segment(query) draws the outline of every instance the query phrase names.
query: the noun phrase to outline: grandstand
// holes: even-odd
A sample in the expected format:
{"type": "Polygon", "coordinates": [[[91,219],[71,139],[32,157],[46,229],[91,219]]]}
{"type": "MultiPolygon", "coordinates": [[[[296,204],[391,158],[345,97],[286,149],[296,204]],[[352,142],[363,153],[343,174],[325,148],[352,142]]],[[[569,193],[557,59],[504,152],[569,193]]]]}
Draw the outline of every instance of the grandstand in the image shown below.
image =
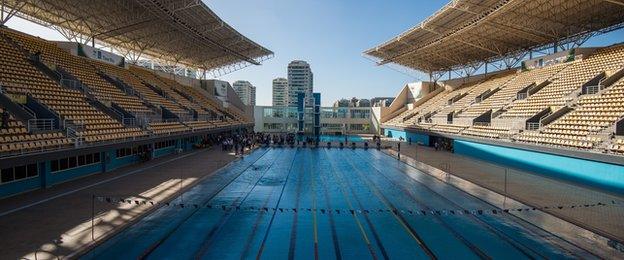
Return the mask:
{"type": "Polygon", "coordinates": [[[581,44],[592,36],[621,28],[623,19],[622,4],[617,1],[490,1],[477,5],[469,1],[453,1],[414,28],[364,53],[377,60],[380,65],[391,63],[428,73],[436,86],[429,94],[409,104],[395,105],[395,110],[386,112],[391,116],[382,122],[386,129],[408,130],[453,138],[473,138],[534,145],[536,150],[542,147],[607,154],[618,154],[617,143],[624,134],[624,110],[621,105],[624,70],[624,45],[619,44],[598,48],[580,48],[581,44]],[[466,72],[463,78],[443,80],[441,76],[459,71],[466,72]],[[559,50],[546,56],[532,57],[536,50],[559,50]],[[488,66],[501,69],[496,72],[487,71],[488,66]],[[482,72],[485,66],[485,74],[474,75],[475,70],[482,72]],[[592,17],[602,17],[597,21],[592,17]]]}
{"type": "MultiPolygon", "coordinates": [[[[138,154],[131,160],[124,158],[124,164],[118,165],[117,158],[102,159],[119,150],[135,147],[151,147],[152,158],[172,153],[176,150],[187,150],[212,136],[253,127],[250,112],[225,103],[202,86],[202,80],[167,74],[138,66],[139,57],[196,68],[203,73],[225,73],[251,65],[255,65],[272,56],[272,52],[248,39],[226,24],[202,2],[186,3],[163,1],[127,1],[123,4],[98,1],[32,1],[4,1],[2,24],[15,16],[58,30],[68,41],[50,41],[2,26],[0,32],[0,113],[9,115],[8,127],[1,130],[0,160],[3,170],[12,168],[28,157],[45,164],[45,160],[64,158],[70,155],[79,156],[83,153],[97,156],[99,161],[116,166],[85,170],[75,165],[64,165],[63,170],[53,173],[70,179],[138,162],[138,154]],[[113,48],[114,54],[96,46],[113,48]]],[[[51,173],[49,168],[39,168],[28,184],[3,175],[0,198],[55,183],[33,181],[51,173]]]]}

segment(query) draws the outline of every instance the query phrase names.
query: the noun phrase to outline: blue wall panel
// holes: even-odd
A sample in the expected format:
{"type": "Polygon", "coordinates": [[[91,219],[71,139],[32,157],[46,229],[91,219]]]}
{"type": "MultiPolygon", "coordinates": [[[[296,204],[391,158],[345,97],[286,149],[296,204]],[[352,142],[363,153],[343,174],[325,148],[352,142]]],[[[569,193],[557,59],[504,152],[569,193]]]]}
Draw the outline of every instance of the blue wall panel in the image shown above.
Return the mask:
{"type": "Polygon", "coordinates": [[[10,196],[31,190],[37,189],[41,187],[41,182],[40,177],[34,177],[30,178],[17,181],[7,183],[0,185],[0,198],[10,196]]]}
{"type": "Polygon", "coordinates": [[[407,132],[409,131],[403,131],[391,129],[384,129],[384,134],[386,137],[390,137],[395,139],[399,139],[401,137],[406,141],[410,139],[411,137],[413,143],[417,143],[422,145],[429,146],[429,135],[417,133],[407,132]]]}
{"type": "Polygon", "coordinates": [[[87,165],[79,167],[57,172],[52,173],[48,173],[46,180],[48,183],[48,185],[52,185],[60,183],[71,180],[77,178],[89,175],[95,173],[103,172],[102,163],[94,163],[96,164],[87,165]]]}
{"type": "Polygon", "coordinates": [[[160,157],[174,153],[175,149],[176,149],[174,145],[173,147],[169,147],[155,150],[152,152],[154,153],[153,158],[157,158],[160,157]]]}
{"type": "Polygon", "coordinates": [[[562,179],[594,187],[621,194],[624,194],[624,166],[570,157],[526,150],[485,144],[461,140],[454,140],[454,150],[457,154],[474,157],[478,159],[533,172],[557,179],[562,179]]]}
{"type": "Polygon", "coordinates": [[[116,157],[116,150],[115,152],[111,152],[111,158],[109,163],[107,163],[106,167],[106,171],[108,172],[122,167],[140,162],[140,157],[137,155],[131,155],[123,157],[117,158],[116,157]]]}

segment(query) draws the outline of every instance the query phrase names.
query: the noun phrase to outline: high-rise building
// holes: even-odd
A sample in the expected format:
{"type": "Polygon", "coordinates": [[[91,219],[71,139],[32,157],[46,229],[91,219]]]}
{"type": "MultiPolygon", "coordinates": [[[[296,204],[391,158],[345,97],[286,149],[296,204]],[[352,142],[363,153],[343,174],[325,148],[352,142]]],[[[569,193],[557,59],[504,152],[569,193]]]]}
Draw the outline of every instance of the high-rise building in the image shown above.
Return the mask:
{"type": "Polygon", "coordinates": [[[240,80],[235,82],[232,84],[234,90],[238,95],[244,104],[248,106],[255,106],[256,104],[256,87],[254,87],[251,83],[247,81],[240,80]]]}
{"type": "Polygon", "coordinates": [[[288,80],[285,78],[275,78],[272,82],[272,102],[273,106],[278,107],[284,107],[288,106],[288,80]]]}
{"type": "Polygon", "coordinates": [[[305,93],[306,106],[312,106],[313,80],[313,74],[311,70],[310,65],[304,61],[296,60],[289,63],[288,68],[288,97],[287,102],[289,107],[293,107],[296,106],[298,101],[297,98],[298,93],[305,93]]]}

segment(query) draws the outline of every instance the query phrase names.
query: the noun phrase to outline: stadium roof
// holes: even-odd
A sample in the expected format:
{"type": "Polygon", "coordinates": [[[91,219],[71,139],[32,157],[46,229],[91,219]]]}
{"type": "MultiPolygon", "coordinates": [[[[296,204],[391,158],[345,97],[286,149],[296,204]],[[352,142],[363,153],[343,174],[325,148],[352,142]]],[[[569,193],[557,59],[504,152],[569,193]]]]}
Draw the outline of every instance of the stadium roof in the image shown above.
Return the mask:
{"type": "Polygon", "coordinates": [[[418,25],[382,44],[364,52],[376,59],[379,65],[394,63],[425,72],[438,72],[458,69],[482,62],[501,60],[524,53],[531,49],[537,49],[548,45],[569,43],[581,40],[597,32],[604,32],[620,28],[624,23],[624,0],[453,0],[418,25]]]}
{"type": "Polygon", "coordinates": [[[92,39],[102,44],[133,53],[136,57],[145,54],[158,59],[171,61],[194,67],[208,70],[241,63],[259,64],[263,60],[274,55],[271,51],[261,46],[242,35],[222,20],[200,0],[36,0],[2,0],[3,8],[16,12],[19,17],[48,26],[69,31],[80,36],[88,42],[92,39]]]}

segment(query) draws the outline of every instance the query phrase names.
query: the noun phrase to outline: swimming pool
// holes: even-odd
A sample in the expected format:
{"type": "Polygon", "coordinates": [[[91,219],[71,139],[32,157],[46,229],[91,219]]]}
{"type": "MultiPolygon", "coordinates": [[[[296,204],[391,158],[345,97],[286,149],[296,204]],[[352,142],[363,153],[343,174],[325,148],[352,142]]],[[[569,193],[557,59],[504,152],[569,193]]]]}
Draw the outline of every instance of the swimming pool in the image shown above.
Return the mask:
{"type": "Polygon", "coordinates": [[[162,207],[100,245],[83,257],[106,259],[129,258],[166,258],[239,259],[245,258],[282,259],[382,259],[447,258],[475,259],[482,258],[570,258],[583,256],[586,252],[540,229],[509,215],[493,214],[434,214],[420,215],[418,210],[433,211],[440,209],[486,209],[492,206],[409,166],[377,150],[308,148],[267,148],[257,150],[241,160],[234,162],[199,184],[183,195],[185,207],[162,207]],[[417,174],[413,179],[405,173],[417,174]]]}

